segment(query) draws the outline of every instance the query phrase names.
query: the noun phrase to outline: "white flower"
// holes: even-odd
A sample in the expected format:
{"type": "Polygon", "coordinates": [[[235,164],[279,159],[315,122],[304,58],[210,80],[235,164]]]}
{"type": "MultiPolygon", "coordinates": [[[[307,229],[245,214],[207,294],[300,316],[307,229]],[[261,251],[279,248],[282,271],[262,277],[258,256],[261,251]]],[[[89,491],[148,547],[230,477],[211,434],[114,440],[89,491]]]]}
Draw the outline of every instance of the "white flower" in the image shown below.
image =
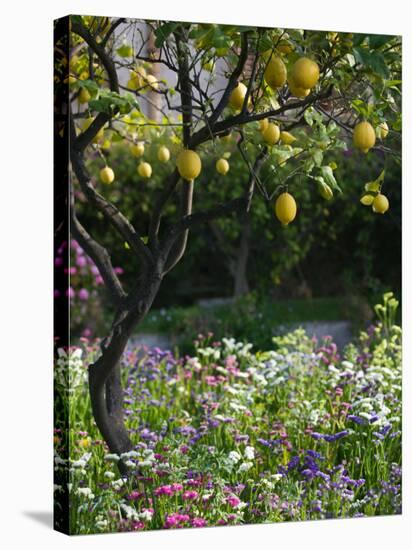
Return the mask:
{"type": "Polygon", "coordinates": [[[107,461],[112,461],[116,462],[119,461],[120,458],[119,455],[112,453],[108,453],[110,454],[106,454],[104,458],[107,461]]]}
{"type": "Polygon", "coordinates": [[[239,467],[238,471],[240,472],[244,472],[248,471],[253,467],[253,463],[251,462],[243,462],[239,467]]]}
{"type": "Polygon", "coordinates": [[[105,477],[108,479],[113,479],[115,477],[115,473],[110,471],[106,471],[104,474],[104,478],[105,477]]]}
{"type": "Polygon", "coordinates": [[[151,520],[153,516],[153,512],[151,510],[147,509],[145,510],[139,514],[139,518],[142,520],[146,521],[150,521],[151,520]]]}
{"type": "Polygon", "coordinates": [[[246,446],[244,453],[244,456],[249,460],[253,460],[255,457],[255,450],[254,448],[250,446],[246,446]]]}
{"type": "Polygon", "coordinates": [[[138,520],[139,519],[139,515],[134,508],[124,503],[122,503],[121,502],[120,507],[123,511],[128,519],[138,520]]]}
{"type": "Polygon", "coordinates": [[[92,490],[88,487],[82,487],[77,489],[76,494],[83,496],[89,499],[93,499],[95,495],[93,494],[92,490]]]}
{"type": "Polygon", "coordinates": [[[241,457],[241,455],[236,451],[231,451],[228,456],[228,459],[231,463],[235,464],[240,461],[241,457]]]}

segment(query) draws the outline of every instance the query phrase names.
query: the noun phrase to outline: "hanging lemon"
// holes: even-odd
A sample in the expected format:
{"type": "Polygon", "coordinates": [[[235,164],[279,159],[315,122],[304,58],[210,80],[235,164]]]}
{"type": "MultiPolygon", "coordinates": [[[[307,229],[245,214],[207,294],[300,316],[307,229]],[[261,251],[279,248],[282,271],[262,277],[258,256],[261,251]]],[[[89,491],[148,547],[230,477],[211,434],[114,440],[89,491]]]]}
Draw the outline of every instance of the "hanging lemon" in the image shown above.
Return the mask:
{"type": "Polygon", "coordinates": [[[280,135],[280,130],[278,126],[276,124],[272,123],[268,123],[266,130],[262,132],[262,135],[266,143],[270,145],[274,145],[275,144],[279,141],[280,135]]]}
{"type": "Polygon", "coordinates": [[[100,174],[100,178],[103,184],[110,184],[114,181],[115,177],[114,171],[109,167],[107,165],[105,168],[101,169],[100,174]]]}
{"type": "Polygon", "coordinates": [[[89,102],[91,98],[91,96],[87,89],[86,88],[82,88],[79,94],[78,99],[79,103],[83,104],[89,102]]]}
{"type": "Polygon", "coordinates": [[[384,214],[389,208],[389,202],[386,196],[382,194],[378,194],[375,198],[372,204],[373,211],[376,213],[384,214]]]}
{"type": "Polygon", "coordinates": [[[216,169],[218,173],[222,175],[226,175],[229,170],[230,167],[228,162],[226,159],[222,158],[216,162],[216,169]]]}
{"type": "Polygon", "coordinates": [[[165,146],[161,146],[158,150],[157,156],[159,161],[163,163],[167,163],[169,161],[170,157],[170,153],[169,149],[165,146]]]}
{"type": "Polygon", "coordinates": [[[143,156],[145,149],[144,142],[138,142],[137,144],[133,144],[131,147],[131,151],[134,156],[138,158],[142,156],[143,156]]]}
{"type": "Polygon", "coordinates": [[[359,149],[366,154],[369,150],[371,148],[375,145],[376,137],[374,129],[369,122],[364,121],[356,125],[353,132],[353,143],[355,147],[359,149]]]}
{"type": "Polygon", "coordinates": [[[286,131],[281,131],[280,134],[280,139],[283,143],[287,145],[291,145],[296,139],[292,134],[286,131]]]}
{"type": "Polygon", "coordinates": [[[141,162],[138,167],[137,170],[139,175],[142,177],[147,179],[151,177],[152,173],[152,168],[150,164],[146,162],[141,162]]]}
{"type": "Polygon", "coordinates": [[[274,90],[284,85],[286,81],[287,76],[287,72],[286,67],[284,63],[280,57],[272,57],[266,67],[264,75],[265,80],[268,85],[274,90]]]}
{"type": "Polygon", "coordinates": [[[286,226],[295,219],[297,211],[297,206],[295,200],[291,194],[284,192],[277,199],[275,203],[275,214],[278,219],[282,224],[286,226]]]}
{"type": "Polygon", "coordinates": [[[177,158],[176,164],[178,170],[181,177],[189,181],[193,180],[199,176],[202,167],[201,160],[198,154],[194,151],[186,149],[180,152],[177,158]]]}
{"type": "Polygon", "coordinates": [[[315,86],[319,79],[320,72],[319,67],[316,62],[306,57],[302,57],[297,60],[294,65],[292,69],[292,73],[293,79],[297,87],[305,89],[310,89],[315,86]]]}
{"type": "Polygon", "coordinates": [[[240,111],[242,109],[245,99],[247,91],[247,88],[243,83],[239,82],[236,87],[232,90],[229,100],[229,104],[236,110],[240,111]]]}

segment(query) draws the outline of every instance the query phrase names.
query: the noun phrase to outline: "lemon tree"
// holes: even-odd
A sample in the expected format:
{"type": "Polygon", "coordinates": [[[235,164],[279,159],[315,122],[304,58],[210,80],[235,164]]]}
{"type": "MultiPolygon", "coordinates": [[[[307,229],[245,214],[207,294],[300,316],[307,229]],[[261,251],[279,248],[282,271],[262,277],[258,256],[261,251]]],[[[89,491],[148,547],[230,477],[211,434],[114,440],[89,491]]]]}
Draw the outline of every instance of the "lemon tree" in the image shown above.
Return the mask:
{"type": "MultiPolygon", "coordinates": [[[[100,357],[90,368],[90,398],[97,425],[112,452],[127,452],[133,445],[123,423],[119,362],[131,332],[149,311],[163,280],[184,256],[191,229],[233,216],[248,217],[257,199],[279,231],[291,231],[304,207],[296,198],[312,197],[328,205],[345,192],[346,182],[340,180],[338,166],[346,161],[342,154],[353,149],[361,162],[373,154],[385,168],[387,156],[399,160],[401,121],[401,42],[397,36],[368,35],[157,21],[146,21],[147,35],[135,31],[143,22],[132,20],[71,16],[55,64],[61,68],[55,81],[70,106],[68,119],[62,116],[57,127],[57,136],[70,143],[71,179],[71,231],[76,240],[95,263],[116,313],[100,357]],[[109,232],[115,232],[123,249],[127,244],[134,283],[125,288],[111,264],[111,252],[86,229],[78,212],[86,201],[109,232]],[[133,216],[126,215],[128,177],[119,178],[122,168],[111,163],[113,152],[118,144],[127,145],[139,183],[146,192],[146,199],[133,206],[133,216]],[[203,208],[193,197],[208,186],[201,167],[210,160],[220,179],[222,200],[203,208]],[[242,184],[235,194],[231,185],[232,170],[227,169],[235,160],[243,162],[242,184]],[[156,162],[146,160],[153,148],[156,162]],[[230,157],[224,154],[231,142],[230,157]]],[[[377,190],[366,190],[372,197],[370,216],[387,212],[382,222],[390,216],[391,191],[382,180],[377,190]]],[[[354,182],[361,196],[365,182],[354,182]]],[[[127,473],[127,466],[120,461],[119,468],[127,473]]]]}

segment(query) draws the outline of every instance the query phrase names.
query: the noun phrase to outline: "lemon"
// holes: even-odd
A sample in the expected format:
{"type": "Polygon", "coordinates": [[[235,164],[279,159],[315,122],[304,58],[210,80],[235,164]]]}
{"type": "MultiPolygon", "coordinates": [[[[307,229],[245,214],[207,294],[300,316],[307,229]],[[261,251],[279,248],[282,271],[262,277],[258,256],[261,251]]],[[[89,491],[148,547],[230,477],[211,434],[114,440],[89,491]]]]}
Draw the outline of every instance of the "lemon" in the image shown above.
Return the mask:
{"type": "Polygon", "coordinates": [[[159,161],[163,163],[167,163],[169,161],[170,157],[170,153],[169,149],[165,146],[161,146],[158,150],[157,156],[159,161]]]}
{"type": "Polygon", "coordinates": [[[372,205],[373,211],[376,213],[384,214],[389,208],[389,202],[386,196],[382,194],[378,194],[375,198],[372,205]]]}
{"type": "Polygon", "coordinates": [[[114,181],[115,177],[114,171],[109,167],[107,165],[105,168],[101,169],[100,174],[100,178],[102,182],[106,184],[110,184],[114,181]]]}
{"type": "Polygon", "coordinates": [[[292,44],[286,40],[281,40],[278,45],[277,48],[278,51],[284,54],[290,54],[293,50],[294,48],[292,44]]]}
{"type": "Polygon", "coordinates": [[[279,88],[285,84],[287,76],[287,72],[286,67],[284,63],[280,57],[272,57],[266,67],[264,75],[265,80],[268,85],[273,89],[279,88]]]}
{"type": "Polygon", "coordinates": [[[229,170],[229,164],[227,160],[223,158],[220,158],[216,163],[216,169],[218,173],[222,175],[226,175],[229,170]]]}
{"type": "Polygon", "coordinates": [[[270,121],[266,118],[261,120],[260,119],[259,124],[260,130],[262,133],[267,129],[269,122],[270,121]]]}
{"type": "Polygon", "coordinates": [[[353,132],[353,142],[355,147],[359,149],[366,154],[375,144],[376,138],[375,132],[372,126],[369,122],[364,121],[356,125],[353,132]]]}
{"type": "Polygon", "coordinates": [[[89,102],[91,98],[91,96],[87,89],[86,88],[82,88],[79,94],[78,99],[79,103],[83,104],[89,102]]]}
{"type": "Polygon", "coordinates": [[[138,142],[137,144],[133,144],[131,147],[131,151],[133,155],[134,156],[138,158],[142,156],[143,156],[145,150],[144,143],[142,142],[138,142]]]}
{"type": "Polygon", "coordinates": [[[198,177],[201,171],[202,166],[200,156],[194,151],[186,149],[180,152],[177,158],[176,164],[181,177],[189,181],[190,181],[198,177]]]}
{"type": "Polygon", "coordinates": [[[290,91],[292,95],[298,98],[302,99],[308,96],[310,92],[310,89],[301,88],[296,85],[295,80],[294,80],[292,75],[290,75],[288,79],[288,86],[290,91]]]}
{"type": "Polygon", "coordinates": [[[374,196],[369,194],[364,194],[360,199],[361,204],[362,204],[365,206],[371,206],[373,203],[375,198],[374,196]]]}
{"type": "Polygon", "coordinates": [[[376,136],[380,139],[385,139],[389,133],[389,128],[387,123],[385,122],[381,123],[380,123],[376,129],[376,136]]]}
{"type": "Polygon", "coordinates": [[[137,170],[139,175],[142,177],[147,179],[151,177],[152,173],[152,168],[150,164],[146,162],[141,162],[138,167],[137,170]]]}
{"type": "Polygon", "coordinates": [[[275,213],[277,218],[283,225],[287,225],[295,219],[297,211],[297,208],[295,200],[292,195],[284,191],[277,199],[275,203],[275,213]]]}
{"type": "Polygon", "coordinates": [[[305,89],[310,89],[315,86],[319,79],[319,67],[316,62],[306,57],[302,57],[297,60],[294,65],[292,69],[292,73],[293,79],[297,87],[305,89]]]}
{"type": "Polygon", "coordinates": [[[280,140],[287,145],[289,145],[293,143],[296,139],[292,134],[286,131],[281,131],[280,134],[280,140]]]}
{"type": "Polygon", "coordinates": [[[280,136],[280,132],[279,128],[276,124],[272,123],[268,123],[268,125],[266,129],[262,134],[262,135],[267,144],[273,145],[276,144],[279,140],[280,136]]]}
{"type": "Polygon", "coordinates": [[[241,110],[243,106],[245,98],[247,92],[247,88],[243,83],[239,82],[236,87],[232,90],[229,100],[229,104],[236,110],[241,110]]]}

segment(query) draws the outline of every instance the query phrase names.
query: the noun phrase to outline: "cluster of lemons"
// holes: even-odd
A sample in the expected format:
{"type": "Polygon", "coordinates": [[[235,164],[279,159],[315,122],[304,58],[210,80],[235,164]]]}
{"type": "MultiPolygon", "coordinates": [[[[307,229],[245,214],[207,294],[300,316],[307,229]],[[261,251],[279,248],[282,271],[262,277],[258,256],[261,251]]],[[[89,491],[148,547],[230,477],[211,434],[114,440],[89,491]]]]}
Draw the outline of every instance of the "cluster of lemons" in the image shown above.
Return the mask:
{"type": "MultiPolygon", "coordinates": [[[[320,71],[318,64],[313,60],[307,57],[300,57],[294,63],[289,73],[282,57],[271,52],[267,52],[264,56],[266,63],[264,75],[266,84],[273,90],[277,90],[286,84],[292,96],[302,99],[308,96],[319,81],[320,71]]],[[[355,126],[353,133],[353,145],[365,154],[375,146],[376,138],[384,139],[388,135],[389,129],[386,123],[380,124],[376,130],[368,121],[362,121],[355,126]]],[[[200,175],[202,168],[201,158],[195,150],[185,149],[178,154],[176,161],[176,167],[180,176],[188,182],[192,182],[200,175]]],[[[297,139],[290,132],[282,131],[277,124],[267,119],[261,119],[260,124],[260,132],[266,144],[272,146],[280,142],[286,145],[291,145],[297,139]]],[[[297,206],[294,197],[286,191],[281,193],[277,198],[274,205],[274,212],[279,221],[286,226],[295,219],[297,212],[297,206]]],[[[158,89],[158,82],[154,76],[147,73],[143,67],[137,66],[130,74],[127,87],[136,90],[147,85],[154,89],[158,89]]],[[[247,95],[247,87],[239,81],[232,91],[229,98],[229,105],[236,111],[242,111],[247,95]]],[[[367,205],[372,205],[373,211],[377,213],[385,213],[389,207],[389,200],[379,192],[367,205]]],[[[108,184],[114,182],[115,176],[112,168],[105,166],[100,172],[100,178],[103,183],[108,184]]],[[[152,166],[147,162],[143,161],[138,165],[137,170],[140,176],[147,179],[152,176],[152,166]]],[[[222,175],[229,173],[230,166],[227,158],[218,158],[215,167],[217,172],[222,175]]],[[[138,158],[143,157],[145,150],[145,143],[140,141],[131,145],[131,153],[138,158]]],[[[170,150],[165,146],[160,146],[157,155],[159,161],[166,164],[170,159],[170,150]]],[[[332,190],[326,184],[320,191],[322,197],[328,200],[333,196],[332,190]]],[[[86,102],[91,98],[86,97],[87,90],[82,89],[79,96],[79,102],[86,102]]],[[[101,140],[103,128],[96,137],[94,141],[101,140]]],[[[365,200],[371,200],[363,198],[362,204],[366,204],[365,200]]]]}

